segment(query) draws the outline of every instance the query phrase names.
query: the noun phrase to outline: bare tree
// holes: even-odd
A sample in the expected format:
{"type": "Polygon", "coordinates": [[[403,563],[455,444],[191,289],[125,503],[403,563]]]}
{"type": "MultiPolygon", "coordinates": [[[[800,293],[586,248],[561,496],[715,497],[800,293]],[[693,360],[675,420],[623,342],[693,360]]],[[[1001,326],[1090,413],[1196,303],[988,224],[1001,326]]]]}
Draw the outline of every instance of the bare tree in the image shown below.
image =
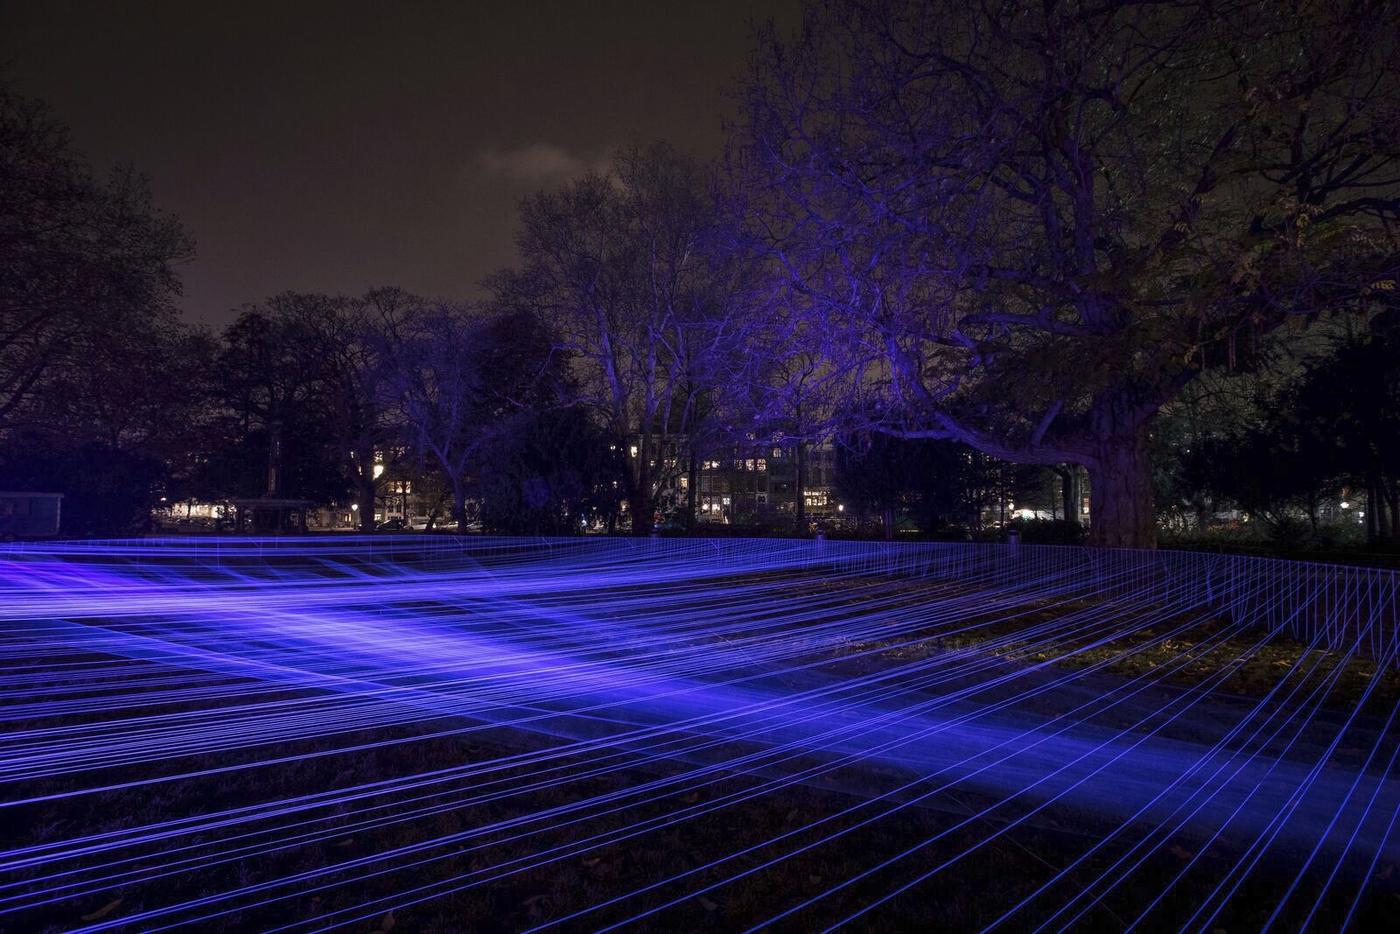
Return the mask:
{"type": "Polygon", "coordinates": [[[612,174],[591,174],[556,191],[537,194],[523,202],[520,247],[522,269],[497,275],[491,282],[499,308],[530,308],[555,324],[562,347],[575,362],[580,397],[627,455],[627,496],[635,533],[648,530],[658,490],[680,470],[676,442],[689,437],[712,407],[706,400],[728,355],[732,355],[744,310],[728,299],[735,282],[733,269],[711,251],[716,214],[707,179],[699,166],[664,145],[619,152],[612,174]]]}
{"type": "Polygon", "coordinates": [[[806,487],[809,474],[808,458],[812,445],[831,438],[851,413],[845,409],[847,381],[845,373],[831,362],[842,350],[827,345],[827,337],[798,296],[788,296],[775,307],[767,305],[768,299],[752,294],[750,309],[764,325],[751,332],[745,357],[746,365],[738,377],[742,389],[734,394],[734,424],[743,431],[738,443],[760,441],[792,450],[793,461],[794,529],[799,535],[807,532],[806,487]]]}
{"type": "Polygon", "coordinates": [[[467,526],[467,501],[473,477],[504,432],[509,431],[521,413],[538,413],[566,402],[566,363],[540,319],[528,312],[486,313],[470,307],[442,303],[418,316],[399,354],[394,393],[408,442],[443,475],[451,491],[453,516],[460,530],[467,526]]]}
{"type": "Polygon", "coordinates": [[[487,380],[468,314],[461,308],[441,303],[423,316],[400,358],[398,397],[413,446],[436,466],[448,483],[452,497],[452,515],[460,530],[465,529],[469,471],[484,439],[481,427],[487,380]]]}
{"type": "Polygon", "coordinates": [[[390,465],[403,440],[396,396],[399,386],[400,357],[409,349],[423,301],[398,288],[379,288],[358,299],[339,299],[318,305],[312,326],[322,349],[329,399],[347,476],[355,492],[361,531],[369,533],[375,529],[375,512],[380,473],[390,465]]]}
{"type": "Polygon", "coordinates": [[[1393,28],[1400,14],[1393,0],[1354,3],[1154,2],[811,2],[799,36],[784,42],[771,28],[761,33],[731,160],[755,194],[745,222],[765,239],[774,266],[803,294],[840,351],[832,360],[846,372],[850,396],[875,427],[904,436],[958,439],[995,456],[1023,463],[1083,465],[1091,482],[1093,543],[1149,547],[1155,540],[1148,439],[1153,416],[1203,369],[1237,362],[1256,336],[1290,319],[1334,311],[1367,311],[1395,303],[1400,209],[1400,81],[1393,28]]]}
{"type": "Polygon", "coordinates": [[[267,434],[266,492],[271,495],[286,494],[286,450],[289,427],[305,421],[307,413],[327,406],[328,372],[324,322],[338,315],[339,300],[325,295],[305,293],[281,293],[258,305],[246,306],[236,321],[225,330],[215,364],[217,372],[215,395],[218,401],[241,422],[238,433],[246,438],[255,430],[267,434]]]}

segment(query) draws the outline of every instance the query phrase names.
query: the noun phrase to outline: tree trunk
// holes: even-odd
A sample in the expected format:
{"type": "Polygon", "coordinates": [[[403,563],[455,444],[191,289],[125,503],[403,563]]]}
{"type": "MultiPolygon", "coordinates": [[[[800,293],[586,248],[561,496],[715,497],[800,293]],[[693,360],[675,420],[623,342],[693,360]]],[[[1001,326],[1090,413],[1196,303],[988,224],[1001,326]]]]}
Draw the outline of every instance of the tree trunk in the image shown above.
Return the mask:
{"type": "Polygon", "coordinates": [[[800,536],[806,534],[805,489],[805,443],[800,440],[796,442],[795,453],[794,493],[795,501],[795,533],[800,536]]]}
{"type": "Polygon", "coordinates": [[[652,530],[652,518],[651,475],[650,464],[651,450],[650,435],[644,434],[638,438],[638,452],[635,458],[637,462],[632,473],[633,481],[629,496],[629,508],[633,535],[648,535],[652,530]]]}
{"type": "Polygon", "coordinates": [[[629,509],[632,521],[632,535],[648,535],[652,529],[652,507],[651,498],[643,487],[637,487],[629,498],[629,509]]]}
{"type": "Polygon", "coordinates": [[[1148,449],[1146,428],[1140,428],[1132,433],[1112,437],[1101,443],[1096,457],[1087,466],[1090,489],[1090,521],[1089,544],[1100,547],[1131,548],[1153,548],[1156,544],[1151,458],[1148,449]]]}
{"type": "Polygon", "coordinates": [[[1369,544],[1374,544],[1379,540],[1380,530],[1378,510],[1380,505],[1377,493],[1377,480],[1373,477],[1369,477],[1366,486],[1366,517],[1367,540],[1369,544]]]}
{"type": "Polygon", "coordinates": [[[1389,487],[1388,497],[1390,502],[1391,528],[1393,537],[1400,538],[1400,482],[1392,482],[1389,487]]]}
{"type": "Polygon", "coordinates": [[[460,480],[453,483],[453,502],[452,513],[457,525],[458,534],[465,534],[467,522],[465,507],[465,486],[460,480]]]}
{"type": "Polygon", "coordinates": [[[695,529],[698,525],[699,520],[698,511],[698,490],[700,481],[699,472],[699,452],[693,444],[689,450],[687,469],[687,488],[686,505],[687,525],[688,529],[695,529]]]}
{"type": "Polygon", "coordinates": [[[1081,485],[1078,465],[1072,464],[1066,464],[1053,469],[1061,481],[1061,496],[1064,520],[1075,525],[1079,525],[1080,515],[1081,485]]]}
{"type": "Polygon", "coordinates": [[[884,540],[889,541],[894,540],[895,524],[895,510],[893,506],[887,505],[883,511],[883,523],[884,540]]]}
{"type": "Polygon", "coordinates": [[[1389,508],[1390,502],[1388,483],[1384,477],[1378,477],[1376,484],[1376,502],[1378,529],[1378,537],[1381,542],[1389,542],[1395,535],[1396,529],[1392,514],[1389,508]]]}
{"type": "Polygon", "coordinates": [[[372,446],[362,446],[357,453],[358,462],[357,487],[357,500],[359,507],[359,521],[361,533],[371,533],[375,531],[376,482],[374,476],[374,454],[372,446]]]}
{"type": "Polygon", "coordinates": [[[282,425],[280,421],[274,419],[268,423],[268,467],[266,496],[271,497],[280,497],[283,492],[283,464],[282,425]]]}
{"type": "Polygon", "coordinates": [[[360,490],[357,498],[360,530],[364,533],[371,533],[375,531],[375,516],[374,512],[375,496],[372,483],[367,485],[362,481],[360,485],[360,490]]]}
{"type": "Polygon", "coordinates": [[[1197,529],[1203,531],[1209,528],[1211,517],[1213,513],[1212,504],[1204,494],[1198,493],[1193,496],[1193,507],[1195,515],[1197,529]]]}

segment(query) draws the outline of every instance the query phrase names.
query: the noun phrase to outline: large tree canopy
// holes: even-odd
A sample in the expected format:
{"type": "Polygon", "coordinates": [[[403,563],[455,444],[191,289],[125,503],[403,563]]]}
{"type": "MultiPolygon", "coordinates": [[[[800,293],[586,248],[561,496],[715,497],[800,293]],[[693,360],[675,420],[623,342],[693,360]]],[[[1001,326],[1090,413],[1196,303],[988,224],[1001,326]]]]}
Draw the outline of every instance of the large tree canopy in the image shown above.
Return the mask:
{"type": "Polygon", "coordinates": [[[472,479],[501,464],[506,449],[520,451],[525,435],[537,439],[539,421],[568,405],[572,387],[568,372],[569,356],[556,348],[552,333],[541,319],[525,309],[496,315],[467,307],[443,304],[426,311],[417,322],[410,340],[399,347],[396,396],[408,444],[445,478],[452,495],[454,519],[460,528],[467,527],[467,496],[472,479]]]}
{"type": "Polygon", "coordinates": [[[176,220],[153,207],[144,179],[129,170],[118,170],[105,177],[97,175],[73,149],[65,128],[55,121],[41,103],[21,98],[0,82],[0,429],[14,428],[49,379],[56,378],[65,367],[84,364],[83,349],[116,333],[148,328],[167,311],[179,285],[174,266],[192,253],[192,240],[176,220]]]}
{"type": "Polygon", "coordinates": [[[1204,368],[1232,362],[1261,333],[1292,317],[1394,304],[1400,210],[1400,77],[1393,2],[1120,2],[813,2],[795,39],[763,33],[744,91],[732,162],[746,190],[745,216],[800,304],[819,316],[849,380],[853,407],[869,425],[909,437],[950,438],[1019,463],[1081,463],[1091,475],[1093,542],[1137,547],[1154,543],[1148,438],[1152,417],[1204,368]]]}
{"type": "Polygon", "coordinates": [[[672,447],[680,437],[697,437],[713,407],[713,394],[728,378],[751,318],[738,299],[743,270],[730,251],[716,248],[722,237],[706,174],[698,164],[664,144],[619,151],[609,174],[590,174],[555,191],[535,194],[521,204],[520,269],[501,273],[490,282],[498,309],[526,309],[548,319],[575,365],[580,403],[605,426],[619,448],[629,451],[626,491],[636,533],[649,529],[656,495],[677,469],[672,447]]]}

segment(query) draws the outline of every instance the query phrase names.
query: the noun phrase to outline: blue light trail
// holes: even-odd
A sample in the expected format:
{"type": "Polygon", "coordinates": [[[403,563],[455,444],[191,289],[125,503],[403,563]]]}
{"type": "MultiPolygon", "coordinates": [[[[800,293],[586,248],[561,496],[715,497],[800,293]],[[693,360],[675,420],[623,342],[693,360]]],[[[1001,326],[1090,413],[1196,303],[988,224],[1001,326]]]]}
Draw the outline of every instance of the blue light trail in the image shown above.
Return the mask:
{"type": "Polygon", "coordinates": [[[1322,926],[1357,923],[1399,886],[1400,742],[1400,584],[1391,572],[1222,556],[1017,546],[733,540],[405,538],[187,539],[12,545],[0,551],[0,823],[12,828],[0,853],[0,926],[153,931],[195,925],[314,931],[549,887],[552,875],[627,864],[509,922],[524,928],[608,929],[647,922],[675,926],[717,899],[745,906],[721,926],[826,928],[900,913],[912,892],[935,918],[940,891],[1010,859],[1019,868],[980,904],[958,908],[963,926],[992,928],[1322,926]]]}

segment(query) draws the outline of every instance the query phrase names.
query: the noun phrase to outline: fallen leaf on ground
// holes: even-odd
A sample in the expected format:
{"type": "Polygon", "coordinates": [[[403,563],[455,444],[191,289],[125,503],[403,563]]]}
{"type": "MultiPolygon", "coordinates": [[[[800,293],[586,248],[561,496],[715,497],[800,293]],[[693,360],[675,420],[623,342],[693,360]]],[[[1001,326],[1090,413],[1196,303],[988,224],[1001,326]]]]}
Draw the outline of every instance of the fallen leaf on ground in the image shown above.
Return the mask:
{"type": "Polygon", "coordinates": [[[118,898],[111,901],[102,907],[88,914],[81,917],[81,921],[88,922],[98,920],[106,916],[118,908],[123,902],[123,898],[118,898]]]}

